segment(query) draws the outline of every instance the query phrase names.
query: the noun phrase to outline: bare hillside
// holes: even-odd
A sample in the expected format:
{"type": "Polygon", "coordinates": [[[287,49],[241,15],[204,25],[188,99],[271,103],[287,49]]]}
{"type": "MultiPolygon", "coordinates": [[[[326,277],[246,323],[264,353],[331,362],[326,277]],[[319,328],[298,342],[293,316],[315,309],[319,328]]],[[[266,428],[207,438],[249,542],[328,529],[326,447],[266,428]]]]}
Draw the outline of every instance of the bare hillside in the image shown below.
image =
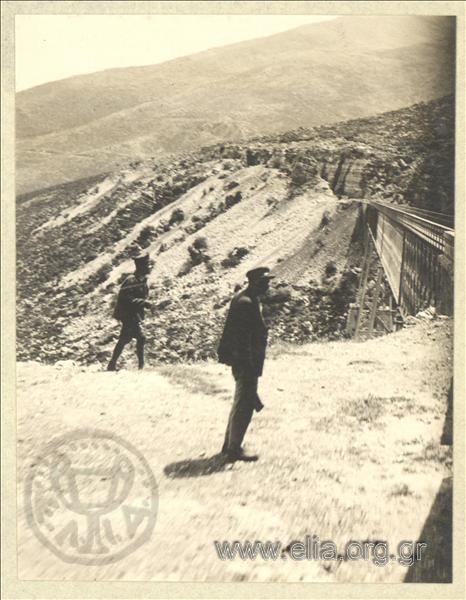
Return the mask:
{"type": "Polygon", "coordinates": [[[387,17],[382,19],[371,17],[346,17],[302,27],[272,36],[215,49],[153,66],[117,69],[71,78],[37,87],[18,93],[16,105],[17,157],[17,191],[21,193],[106,172],[129,160],[188,150],[212,143],[247,139],[253,136],[367,116],[443,96],[453,92],[454,66],[454,20],[447,17],[387,17]]]}
{"type": "Polygon", "coordinates": [[[18,200],[18,286],[18,358],[51,362],[68,357],[84,363],[107,361],[119,328],[111,316],[116,293],[123,278],[133,269],[132,258],[136,245],[147,249],[157,262],[150,278],[153,311],[148,314],[149,358],[157,363],[213,358],[228,301],[237,285],[242,285],[248,268],[267,263],[278,277],[264,305],[271,327],[271,341],[302,342],[320,339],[334,339],[343,336],[348,303],[353,301],[361,252],[357,198],[372,197],[442,210],[450,220],[453,201],[453,149],[451,97],[375,117],[249,141],[243,144],[219,144],[173,157],[133,162],[117,172],[21,196],[18,200]]]}

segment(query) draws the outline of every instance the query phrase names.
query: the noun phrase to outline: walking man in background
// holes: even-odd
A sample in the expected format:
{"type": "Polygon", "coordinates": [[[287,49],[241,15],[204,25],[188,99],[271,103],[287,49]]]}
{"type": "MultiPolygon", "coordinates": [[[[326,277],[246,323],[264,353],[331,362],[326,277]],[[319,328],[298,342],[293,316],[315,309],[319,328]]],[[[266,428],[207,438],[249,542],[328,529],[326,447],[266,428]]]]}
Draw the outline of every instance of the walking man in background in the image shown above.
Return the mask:
{"type": "Polygon", "coordinates": [[[254,410],[258,412],[264,407],[257,394],[258,379],[262,374],[267,342],[267,330],[262,316],[259,298],[268,290],[270,279],[273,278],[268,267],[260,267],[247,272],[248,284],[246,289],[237,293],[232,299],[218,350],[218,357],[220,362],[231,366],[236,385],[233,405],[229,417],[222,453],[232,462],[237,460],[250,461],[257,460],[258,456],[254,455],[249,456],[245,454],[241,446],[254,410]]]}
{"type": "Polygon", "coordinates": [[[145,335],[143,326],[144,316],[144,309],[150,307],[150,303],[147,301],[149,290],[147,283],[147,277],[151,270],[152,263],[148,254],[140,254],[134,259],[135,267],[135,273],[127,277],[120,288],[113,316],[122,323],[120,335],[107,368],[108,371],[116,371],[116,363],[124,348],[132,339],[136,338],[136,348],[139,370],[144,368],[144,357],[145,335]]]}

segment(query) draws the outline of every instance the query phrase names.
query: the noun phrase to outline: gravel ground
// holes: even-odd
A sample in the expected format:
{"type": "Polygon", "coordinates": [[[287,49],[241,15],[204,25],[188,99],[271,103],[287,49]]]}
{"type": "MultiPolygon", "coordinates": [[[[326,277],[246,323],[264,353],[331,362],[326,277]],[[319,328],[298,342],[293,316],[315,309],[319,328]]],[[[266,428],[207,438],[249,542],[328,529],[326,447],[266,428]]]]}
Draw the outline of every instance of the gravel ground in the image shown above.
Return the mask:
{"type": "MultiPolygon", "coordinates": [[[[213,541],[281,541],[283,546],[312,534],[334,542],[340,551],[348,541],[387,541],[392,553],[400,541],[426,539],[441,516],[448,526],[448,509],[438,507],[438,491],[451,475],[451,447],[439,445],[446,411],[446,395],[452,371],[452,337],[450,320],[439,320],[420,324],[392,335],[360,343],[338,342],[273,348],[259,387],[266,408],[254,417],[246,438],[246,448],[261,455],[258,462],[221,465],[213,458],[221,447],[234,384],[227,368],[212,362],[173,366],[149,366],[143,373],[127,370],[114,374],[65,364],[49,366],[31,362],[17,364],[19,504],[18,540],[19,544],[18,570],[20,578],[59,580],[260,581],[365,582],[401,582],[407,578],[418,579],[420,573],[392,561],[380,568],[369,561],[292,561],[289,554],[277,561],[218,560],[213,541]],[[146,458],[155,475],[160,495],[156,527],[149,541],[121,561],[104,566],[84,566],[62,562],[42,546],[25,522],[23,499],[25,478],[43,444],[78,427],[94,427],[110,431],[130,441],[146,458]]],[[[428,546],[428,578],[448,579],[448,566],[438,561],[438,549],[449,542],[443,526],[434,546],[428,546]]]]}

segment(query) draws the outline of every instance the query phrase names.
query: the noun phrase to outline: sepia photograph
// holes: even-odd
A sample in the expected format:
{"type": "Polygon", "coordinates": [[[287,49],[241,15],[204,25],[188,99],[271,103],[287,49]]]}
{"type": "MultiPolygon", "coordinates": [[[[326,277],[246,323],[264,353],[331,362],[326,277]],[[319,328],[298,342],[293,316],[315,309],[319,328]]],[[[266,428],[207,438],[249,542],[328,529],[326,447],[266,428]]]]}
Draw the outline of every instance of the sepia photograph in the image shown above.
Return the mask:
{"type": "MultiPolygon", "coordinates": [[[[305,3],[261,3],[263,10],[240,9],[239,2],[86,3],[88,12],[73,2],[5,2],[2,11],[13,28],[9,33],[13,150],[11,179],[12,317],[11,357],[14,480],[8,479],[8,494],[14,494],[15,581],[58,586],[37,592],[36,598],[160,597],[134,590],[114,596],[97,591],[100,584],[186,584],[178,598],[193,595],[192,584],[218,584],[217,591],[197,591],[199,597],[273,597],[250,584],[329,584],[328,597],[338,597],[331,584],[383,585],[438,584],[447,595],[459,567],[452,542],[464,544],[464,533],[455,538],[453,516],[464,519],[464,504],[453,511],[455,494],[464,493],[464,473],[457,479],[453,457],[458,436],[458,372],[457,354],[465,342],[455,334],[455,319],[465,306],[458,298],[458,228],[464,227],[464,197],[458,197],[460,123],[465,123],[457,82],[464,37],[464,3],[387,3],[393,10],[349,10],[346,2],[305,3]],[[60,592],[60,585],[88,584],[87,592],[60,592]],[[234,584],[224,596],[220,584],[234,584]]],[[[4,598],[30,597],[9,587],[4,598]]]]}

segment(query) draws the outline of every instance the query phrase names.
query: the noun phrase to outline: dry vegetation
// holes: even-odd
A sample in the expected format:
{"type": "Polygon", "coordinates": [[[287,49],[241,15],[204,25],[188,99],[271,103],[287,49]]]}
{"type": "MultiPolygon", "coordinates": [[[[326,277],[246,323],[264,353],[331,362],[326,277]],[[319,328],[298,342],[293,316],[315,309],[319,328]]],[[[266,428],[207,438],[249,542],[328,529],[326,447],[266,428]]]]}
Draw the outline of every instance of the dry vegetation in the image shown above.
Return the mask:
{"type": "Polygon", "coordinates": [[[116,291],[124,275],[133,269],[131,256],[136,243],[150,251],[157,262],[151,278],[154,309],[148,317],[150,359],[159,362],[193,361],[213,357],[228,300],[248,269],[264,262],[273,268],[278,282],[265,305],[272,328],[271,341],[301,342],[342,337],[348,304],[354,297],[360,254],[357,205],[344,197],[378,197],[430,207],[435,195],[438,210],[450,211],[452,199],[452,110],[451,97],[372,118],[253,140],[244,144],[224,144],[207,147],[196,153],[157,161],[135,162],[124,169],[99,180],[83,181],[18,199],[18,356],[22,359],[39,359],[50,363],[66,357],[85,363],[107,361],[119,328],[110,318],[116,291]]]}

